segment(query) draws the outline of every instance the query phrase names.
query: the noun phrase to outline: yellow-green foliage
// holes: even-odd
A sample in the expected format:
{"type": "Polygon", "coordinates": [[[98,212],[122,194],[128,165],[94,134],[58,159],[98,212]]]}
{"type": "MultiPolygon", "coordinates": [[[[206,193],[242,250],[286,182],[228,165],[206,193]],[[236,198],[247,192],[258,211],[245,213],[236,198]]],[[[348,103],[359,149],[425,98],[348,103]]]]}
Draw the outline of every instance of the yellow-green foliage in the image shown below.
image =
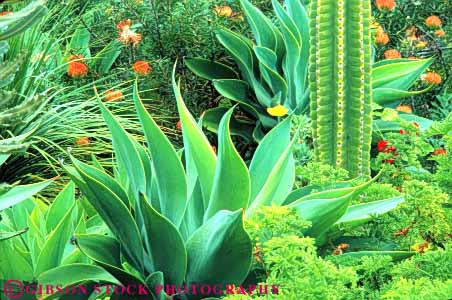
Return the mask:
{"type": "Polygon", "coordinates": [[[388,300],[446,300],[452,298],[452,280],[445,281],[433,280],[424,277],[416,280],[412,280],[404,278],[391,282],[391,284],[386,287],[385,291],[381,293],[381,299],[388,300]]]}

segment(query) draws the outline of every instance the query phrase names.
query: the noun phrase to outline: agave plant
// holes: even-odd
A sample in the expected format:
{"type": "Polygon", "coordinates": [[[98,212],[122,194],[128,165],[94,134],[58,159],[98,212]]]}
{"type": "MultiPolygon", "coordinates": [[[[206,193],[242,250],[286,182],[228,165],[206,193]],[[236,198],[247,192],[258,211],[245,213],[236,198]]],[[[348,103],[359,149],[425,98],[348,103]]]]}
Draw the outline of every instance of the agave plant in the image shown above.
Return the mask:
{"type": "MultiPolygon", "coordinates": [[[[250,139],[260,140],[266,132],[281,120],[273,116],[271,108],[280,105],[297,114],[307,113],[314,92],[309,93],[307,76],[308,58],[315,59],[315,53],[309,53],[309,49],[316,49],[315,40],[317,29],[312,28],[309,33],[309,18],[311,18],[311,25],[315,23],[316,11],[311,11],[309,16],[300,0],[286,0],[284,9],[278,1],[272,1],[278,22],[277,26],[258,9],[247,0],[241,0],[242,6],[254,36],[255,43],[243,36],[224,28],[218,29],[217,38],[234,59],[240,71],[240,75],[232,68],[222,63],[199,58],[190,58],[185,60],[186,66],[199,76],[212,81],[215,88],[224,97],[238,103],[251,119],[255,120],[254,124],[246,121],[237,119],[233,121],[232,133],[250,139]]],[[[432,59],[415,61],[407,59],[385,60],[371,65],[375,72],[370,72],[370,27],[364,27],[363,37],[367,38],[365,48],[367,59],[366,78],[367,86],[371,85],[373,102],[381,106],[393,105],[401,99],[427,92],[431,87],[418,91],[409,90],[419,76],[432,63],[432,59]]],[[[227,109],[220,107],[205,111],[203,122],[207,129],[216,132],[220,119],[227,109]]],[[[324,24],[325,40],[335,35],[333,28],[324,24]]],[[[359,41],[358,33],[355,29],[353,41],[359,41]]],[[[345,22],[359,29],[359,23],[345,22]]],[[[332,57],[321,61],[325,62],[337,60],[332,57]]],[[[322,3],[322,7],[327,7],[329,3],[322,3]]],[[[352,58],[359,59],[358,54],[352,58]]],[[[330,52],[324,50],[323,55],[330,52]]],[[[329,13],[322,12],[326,17],[329,13]]],[[[362,20],[367,22],[367,16],[362,20]]]]}
{"type": "MultiPolygon", "coordinates": [[[[279,27],[277,26],[256,7],[247,0],[240,0],[241,4],[255,39],[255,43],[244,36],[225,28],[220,28],[216,34],[218,39],[235,61],[241,71],[241,77],[230,67],[220,63],[198,58],[186,59],[185,63],[194,73],[213,82],[217,91],[225,97],[238,103],[243,110],[249,114],[251,118],[256,120],[256,126],[253,133],[255,139],[260,140],[264,134],[276,125],[278,121],[277,114],[272,112],[272,108],[277,107],[298,114],[304,113],[308,108],[307,67],[309,49],[308,22],[308,16],[301,0],[285,0],[286,9],[276,0],[272,1],[279,27]]],[[[204,119],[209,121],[208,126],[215,130],[222,115],[225,111],[221,109],[214,109],[206,112],[204,119]]],[[[239,129],[247,126],[237,121],[237,129],[233,128],[233,133],[241,135],[250,139],[251,133],[239,129]]]]}
{"type": "MultiPolygon", "coordinates": [[[[66,166],[67,171],[86,198],[83,207],[89,224],[102,220],[108,229],[78,231],[74,239],[80,251],[93,261],[95,265],[78,261],[50,269],[38,275],[36,279],[41,284],[58,284],[72,285],[79,284],[108,283],[116,285],[140,284],[145,287],[147,299],[166,299],[167,295],[157,288],[165,285],[200,284],[221,285],[223,289],[229,284],[240,285],[249,275],[252,259],[252,248],[250,239],[243,226],[243,217],[251,216],[263,205],[288,205],[297,209],[302,217],[311,222],[312,226],[305,234],[319,239],[319,243],[324,243],[337,232],[335,228],[341,224],[360,224],[397,206],[403,199],[390,199],[358,206],[349,206],[350,201],[373,181],[368,181],[361,185],[348,183],[315,191],[307,188],[292,191],[294,180],[294,162],[292,158],[292,145],[298,139],[290,137],[290,117],[271,130],[261,142],[249,167],[245,164],[233,145],[230,133],[230,122],[234,107],[223,116],[219,126],[218,151],[216,155],[199,125],[190,114],[183,101],[174,78],[173,83],[183,130],[184,150],[178,153],[168,139],[145,109],[139,96],[137,85],[134,90],[134,100],[147,142],[147,149],[128,134],[103,103],[99,101],[104,118],[112,134],[116,161],[113,175],[103,168],[95,159],[92,166],[73,158],[73,166],[66,166]]],[[[191,299],[200,299],[215,295],[188,294],[183,295],[191,299]]],[[[383,252],[395,256],[406,256],[412,254],[403,252],[383,252]]],[[[144,296],[136,294],[128,298],[139,299],[144,296]]]]}

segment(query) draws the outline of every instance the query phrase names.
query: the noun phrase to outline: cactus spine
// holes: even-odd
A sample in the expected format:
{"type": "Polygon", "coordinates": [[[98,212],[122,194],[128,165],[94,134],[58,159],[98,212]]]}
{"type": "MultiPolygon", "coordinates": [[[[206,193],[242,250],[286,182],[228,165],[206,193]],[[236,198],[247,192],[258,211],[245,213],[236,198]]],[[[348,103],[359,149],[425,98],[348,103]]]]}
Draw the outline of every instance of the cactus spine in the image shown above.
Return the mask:
{"type": "Polygon", "coordinates": [[[341,167],[349,171],[350,176],[370,175],[370,148],[372,129],[371,56],[371,35],[370,28],[371,10],[369,0],[311,0],[310,17],[310,35],[311,41],[309,78],[313,135],[316,156],[319,161],[341,167]]]}

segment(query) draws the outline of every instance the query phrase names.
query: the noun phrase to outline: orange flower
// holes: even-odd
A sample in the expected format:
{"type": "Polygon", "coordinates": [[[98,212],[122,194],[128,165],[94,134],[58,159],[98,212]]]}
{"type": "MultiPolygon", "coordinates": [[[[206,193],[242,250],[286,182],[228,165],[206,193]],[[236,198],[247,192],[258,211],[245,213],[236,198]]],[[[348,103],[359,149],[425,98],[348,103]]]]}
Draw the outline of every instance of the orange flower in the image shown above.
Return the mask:
{"type": "Polygon", "coordinates": [[[419,60],[417,57],[413,56],[409,56],[408,59],[413,60],[419,60]]]}
{"type": "Polygon", "coordinates": [[[127,45],[132,43],[135,48],[142,39],[142,35],[137,33],[133,30],[131,30],[131,21],[132,20],[128,19],[122,21],[117,24],[117,28],[119,31],[119,36],[121,36],[117,39],[124,44],[127,45]]]}
{"type": "Polygon", "coordinates": [[[432,84],[437,85],[441,83],[442,79],[440,75],[438,73],[431,71],[432,72],[428,72],[422,75],[421,78],[422,80],[429,84],[432,84]]]}
{"type": "Polygon", "coordinates": [[[444,37],[446,34],[444,30],[440,29],[436,30],[434,34],[438,37],[444,37]]]}
{"type": "Polygon", "coordinates": [[[217,147],[213,145],[211,147],[215,154],[216,152],[217,154],[217,147]]]}
{"type": "Polygon", "coordinates": [[[378,31],[375,37],[375,40],[378,45],[385,45],[389,43],[389,36],[388,34],[384,32],[378,31]]]}
{"type": "Polygon", "coordinates": [[[429,27],[440,27],[442,24],[442,22],[440,18],[436,16],[430,16],[425,19],[425,24],[429,27]]]}
{"type": "Polygon", "coordinates": [[[231,7],[227,5],[223,5],[225,6],[215,6],[214,9],[213,9],[217,16],[222,17],[228,17],[228,18],[233,16],[233,11],[231,7]]]}
{"type": "Polygon", "coordinates": [[[395,4],[396,5],[394,0],[377,0],[375,1],[376,7],[380,10],[393,10],[395,8],[395,4]]]}
{"type": "Polygon", "coordinates": [[[384,55],[386,59],[390,59],[401,58],[401,55],[399,51],[395,49],[389,49],[384,52],[384,55]]]}
{"type": "Polygon", "coordinates": [[[4,12],[0,12],[0,17],[8,15],[12,13],[11,11],[2,11],[4,12]]]}
{"type": "Polygon", "coordinates": [[[75,142],[76,145],[86,145],[90,143],[90,139],[87,137],[80,137],[82,138],[78,138],[75,142]]]}
{"type": "Polygon", "coordinates": [[[176,129],[180,131],[182,130],[182,124],[180,119],[176,124],[176,129]]]}
{"type": "Polygon", "coordinates": [[[80,60],[84,59],[82,55],[72,55],[68,58],[69,62],[67,72],[67,73],[70,77],[77,78],[81,78],[86,76],[88,72],[88,68],[87,65],[80,61],[80,60]]]}
{"type": "Polygon", "coordinates": [[[123,99],[123,93],[121,91],[115,90],[110,89],[105,92],[105,100],[109,102],[110,101],[115,101],[123,99]]]}
{"type": "Polygon", "coordinates": [[[152,70],[152,69],[148,62],[139,60],[141,61],[139,61],[135,62],[133,66],[133,71],[138,74],[141,75],[148,75],[152,70]]]}
{"type": "Polygon", "coordinates": [[[406,30],[406,36],[409,41],[416,41],[418,38],[418,28],[416,26],[412,26],[406,30]]]}
{"type": "Polygon", "coordinates": [[[433,155],[446,155],[447,153],[447,151],[443,148],[437,148],[436,150],[435,148],[433,155]]]}
{"type": "Polygon", "coordinates": [[[396,109],[397,111],[407,113],[412,113],[412,107],[409,105],[399,105],[396,109]]]}

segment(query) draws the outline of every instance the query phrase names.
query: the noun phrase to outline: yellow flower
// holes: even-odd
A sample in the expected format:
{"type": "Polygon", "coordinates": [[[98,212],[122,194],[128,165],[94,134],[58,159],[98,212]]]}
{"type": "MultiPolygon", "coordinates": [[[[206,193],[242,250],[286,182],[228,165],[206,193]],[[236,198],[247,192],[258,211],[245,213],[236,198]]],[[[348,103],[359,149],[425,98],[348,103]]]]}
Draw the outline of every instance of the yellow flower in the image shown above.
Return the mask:
{"type": "Polygon", "coordinates": [[[396,109],[397,111],[407,113],[412,113],[412,107],[409,105],[399,105],[396,109]]]}
{"type": "Polygon", "coordinates": [[[267,108],[267,111],[269,115],[277,117],[281,117],[287,115],[288,111],[288,109],[282,105],[277,105],[277,106],[269,108],[267,108]]]}
{"type": "Polygon", "coordinates": [[[422,242],[424,243],[413,245],[411,248],[411,249],[420,253],[421,254],[422,254],[430,250],[430,246],[428,242],[422,242]]]}

